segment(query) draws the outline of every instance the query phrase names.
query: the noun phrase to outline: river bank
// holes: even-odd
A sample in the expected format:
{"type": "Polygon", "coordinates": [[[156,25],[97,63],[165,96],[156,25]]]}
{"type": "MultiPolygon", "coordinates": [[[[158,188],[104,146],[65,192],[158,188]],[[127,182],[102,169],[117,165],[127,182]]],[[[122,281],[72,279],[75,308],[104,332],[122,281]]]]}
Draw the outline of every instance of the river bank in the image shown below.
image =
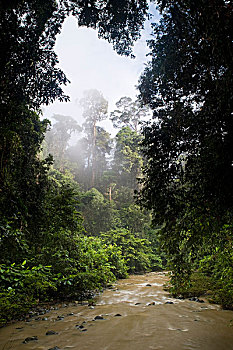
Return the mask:
{"type": "Polygon", "coordinates": [[[159,349],[170,350],[191,350],[195,349],[206,350],[229,350],[233,343],[233,328],[230,323],[233,318],[233,311],[222,310],[218,305],[213,305],[206,302],[202,303],[195,301],[170,298],[168,293],[163,290],[163,284],[169,279],[164,272],[154,272],[143,275],[131,276],[127,279],[119,281],[101,295],[92,305],[75,303],[65,304],[53,308],[43,315],[34,315],[25,321],[14,323],[0,330],[0,350],[46,350],[51,349],[56,350],[75,349],[88,350],[92,349],[99,350],[143,350],[150,349],[155,350],[159,349]]]}

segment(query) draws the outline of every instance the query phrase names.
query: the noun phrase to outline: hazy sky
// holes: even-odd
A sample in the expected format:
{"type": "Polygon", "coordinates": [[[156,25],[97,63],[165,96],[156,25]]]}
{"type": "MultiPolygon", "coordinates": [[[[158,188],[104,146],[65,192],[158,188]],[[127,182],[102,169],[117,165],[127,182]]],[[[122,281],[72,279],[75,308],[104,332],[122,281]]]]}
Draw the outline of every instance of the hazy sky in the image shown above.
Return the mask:
{"type": "MultiPolygon", "coordinates": [[[[71,83],[64,87],[64,92],[70,96],[70,102],[65,103],[56,102],[43,108],[44,116],[50,119],[53,114],[60,114],[72,116],[82,125],[81,110],[79,106],[78,100],[83,97],[83,91],[90,89],[97,89],[101,91],[109,103],[109,112],[115,110],[115,103],[123,96],[129,96],[133,98],[137,95],[136,86],[140,75],[144,68],[145,63],[147,60],[146,54],[148,51],[146,44],[146,40],[150,37],[150,26],[147,21],[142,37],[134,46],[134,53],[137,59],[132,59],[128,57],[120,56],[113,50],[112,45],[102,39],[98,39],[96,31],[92,29],[82,28],[78,28],[76,18],[70,17],[66,19],[61,33],[57,39],[55,50],[58,55],[59,65],[67,76],[71,83]]],[[[113,128],[111,122],[105,122],[104,123],[107,130],[111,132],[113,128]]],[[[157,16],[153,19],[154,22],[157,16]]]]}

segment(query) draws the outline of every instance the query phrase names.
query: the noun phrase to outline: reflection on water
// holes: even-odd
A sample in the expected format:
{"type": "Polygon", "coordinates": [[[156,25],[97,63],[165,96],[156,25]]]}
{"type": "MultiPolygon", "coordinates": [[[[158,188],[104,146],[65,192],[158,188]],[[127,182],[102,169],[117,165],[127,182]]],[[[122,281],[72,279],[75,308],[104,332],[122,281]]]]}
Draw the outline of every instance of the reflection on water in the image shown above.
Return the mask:
{"type": "Polygon", "coordinates": [[[167,279],[165,273],[150,273],[145,275],[132,276],[128,279],[120,281],[110,289],[106,290],[98,299],[96,306],[81,305],[74,303],[51,311],[39,319],[34,317],[26,322],[18,322],[0,329],[0,350],[46,350],[50,349],[99,350],[155,350],[159,349],[170,350],[229,350],[233,348],[233,328],[229,326],[233,316],[233,311],[223,311],[217,305],[203,304],[194,301],[173,299],[161,288],[167,279]],[[26,338],[35,337],[39,340],[30,340],[23,344],[26,338]],[[49,335],[45,335],[49,331],[49,335]]]}

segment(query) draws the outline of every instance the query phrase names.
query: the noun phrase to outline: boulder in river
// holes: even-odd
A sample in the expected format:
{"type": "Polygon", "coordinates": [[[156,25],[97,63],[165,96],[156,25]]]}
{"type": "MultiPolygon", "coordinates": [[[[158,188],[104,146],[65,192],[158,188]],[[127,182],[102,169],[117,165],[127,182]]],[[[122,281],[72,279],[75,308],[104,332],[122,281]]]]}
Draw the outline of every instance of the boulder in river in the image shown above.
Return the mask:
{"type": "Polygon", "coordinates": [[[64,318],[64,316],[57,316],[57,321],[65,319],[64,318]]]}
{"type": "Polygon", "coordinates": [[[48,332],[47,330],[46,335],[54,335],[58,334],[58,332],[51,330],[49,331],[48,332]]]}
{"type": "Polygon", "coordinates": [[[79,329],[83,329],[85,327],[82,325],[76,325],[75,327],[79,329]]]}
{"type": "Polygon", "coordinates": [[[194,302],[204,303],[204,300],[202,300],[197,297],[192,297],[188,299],[191,301],[196,301],[194,302]]]}
{"type": "Polygon", "coordinates": [[[104,320],[104,317],[100,315],[96,315],[98,316],[95,316],[94,320],[104,320]]]}
{"type": "Polygon", "coordinates": [[[37,336],[30,336],[32,337],[28,337],[22,342],[25,344],[31,341],[35,341],[39,339],[38,338],[37,336]]]}
{"type": "Polygon", "coordinates": [[[146,304],[149,306],[155,305],[155,302],[150,302],[152,303],[146,304]]]}
{"type": "Polygon", "coordinates": [[[60,350],[60,348],[56,346],[52,348],[47,349],[50,350],[60,350]]]}

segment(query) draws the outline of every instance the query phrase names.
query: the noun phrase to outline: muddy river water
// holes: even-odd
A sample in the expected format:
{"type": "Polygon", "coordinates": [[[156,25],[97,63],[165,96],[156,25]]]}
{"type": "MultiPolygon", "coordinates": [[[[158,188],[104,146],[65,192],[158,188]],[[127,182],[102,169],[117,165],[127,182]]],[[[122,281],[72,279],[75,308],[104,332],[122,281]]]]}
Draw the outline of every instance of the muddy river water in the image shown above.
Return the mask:
{"type": "Polygon", "coordinates": [[[131,276],[127,279],[118,281],[112,288],[104,291],[102,295],[98,298],[95,306],[91,305],[74,303],[57,307],[44,315],[39,317],[34,316],[28,320],[15,323],[0,329],[0,350],[46,350],[51,349],[72,350],[155,350],[159,349],[170,350],[229,350],[233,349],[233,312],[220,309],[218,305],[212,305],[207,302],[201,303],[195,301],[174,299],[169,297],[168,293],[163,290],[163,285],[168,277],[162,272],[131,276]]]}

